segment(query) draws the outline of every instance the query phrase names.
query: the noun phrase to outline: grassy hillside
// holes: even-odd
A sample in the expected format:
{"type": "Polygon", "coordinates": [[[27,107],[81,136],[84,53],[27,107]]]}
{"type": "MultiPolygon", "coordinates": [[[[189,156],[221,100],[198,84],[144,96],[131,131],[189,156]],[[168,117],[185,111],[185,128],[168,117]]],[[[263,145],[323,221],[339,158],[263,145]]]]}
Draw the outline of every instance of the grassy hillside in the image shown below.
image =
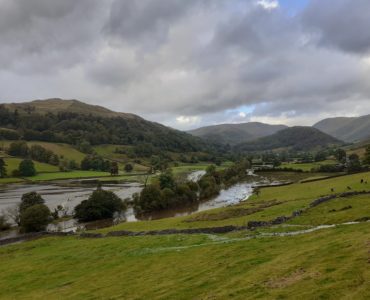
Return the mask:
{"type": "Polygon", "coordinates": [[[234,148],[238,151],[261,151],[279,149],[286,149],[303,150],[308,151],[316,148],[325,147],[331,145],[339,145],[343,143],[335,138],[322,132],[317,129],[310,127],[297,126],[285,129],[284,129],[272,135],[258,139],[254,141],[239,144],[234,148]]]}
{"type": "MultiPolygon", "coordinates": [[[[79,163],[83,160],[82,159],[87,155],[79,151],[74,147],[72,145],[61,143],[54,143],[35,141],[28,141],[27,143],[30,148],[33,145],[39,145],[46,149],[51,151],[56,154],[60,158],[64,158],[68,160],[74,160],[78,163],[79,163]]],[[[11,141],[3,140],[4,141],[0,141],[0,147],[3,148],[8,148],[10,144],[15,141],[11,141]]]]}
{"type": "Polygon", "coordinates": [[[365,116],[348,118],[342,117],[325,119],[321,121],[314,125],[314,127],[341,140],[348,142],[352,142],[359,141],[370,138],[370,114],[365,116]]]}
{"type": "Polygon", "coordinates": [[[255,139],[273,134],[280,130],[287,128],[287,126],[283,125],[272,125],[256,122],[248,122],[250,123],[230,124],[222,124],[211,126],[203,127],[189,131],[192,135],[204,138],[213,142],[234,145],[244,142],[250,141],[255,139]]]}
{"type": "MultiPolygon", "coordinates": [[[[36,172],[41,173],[58,172],[59,170],[58,166],[54,166],[49,164],[33,161],[35,166],[36,172]]],[[[22,160],[23,159],[17,158],[5,158],[4,160],[7,166],[6,166],[8,174],[11,175],[13,171],[18,169],[19,165],[22,160]]]]}
{"type": "MultiPolygon", "coordinates": [[[[370,215],[370,195],[360,195],[334,199],[307,210],[302,215],[291,220],[289,224],[217,235],[207,234],[122,237],[114,237],[95,239],[84,239],[76,237],[63,237],[48,238],[0,248],[0,261],[7,262],[0,265],[0,299],[157,299],[354,299],[368,299],[370,295],[370,271],[369,265],[370,238],[370,223],[334,226],[320,229],[316,225],[345,223],[370,215]],[[304,229],[312,230],[305,234],[304,229]]],[[[369,186],[360,183],[361,178],[370,181],[370,173],[361,173],[317,182],[262,189],[259,196],[255,196],[243,204],[209,211],[186,217],[122,224],[102,231],[106,232],[119,229],[146,230],[181,227],[185,228],[211,226],[226,224],[244,224],[249,220],[269,220],[273,217],[290,214],[293,210],[308,207],[310,202],[320,196],[329,194],[332,186],[337,194],[344,191],[348,185],[354,190],[370,190],[369,186]],[[259,207],[260,211],[251,211],[259,207]]]]}

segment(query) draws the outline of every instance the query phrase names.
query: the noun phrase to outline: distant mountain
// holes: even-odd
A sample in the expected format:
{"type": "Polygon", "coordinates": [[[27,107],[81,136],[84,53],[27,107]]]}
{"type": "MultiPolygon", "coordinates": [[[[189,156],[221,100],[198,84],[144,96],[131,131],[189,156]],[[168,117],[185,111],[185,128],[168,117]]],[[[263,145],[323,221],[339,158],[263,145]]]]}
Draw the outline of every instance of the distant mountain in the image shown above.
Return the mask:
{"type": "Polygon", "coordinates": [[[101,106],[90,105],[76,100],[46,99],[23,103],[0,104],[0,127],[16,130],[22,139],[29,140],[36,140],[52,142],[62,142],[70,144],[78,144],[85,139],[93,145],[104,144],[136,145],[141,144],[145,146],[145,150],[150,152],[151,147],[162,150],[178,152],[188,152],[205,150],[207,146],[201,139],[188,134],[165,126],[158,123],[148,121],[134,114],[114,112],[101,106]]]}
{"type": "Polygon", "coordinates": [[[238,151],[244,152],[253,151],[263,151],[281,149],[306,150],[305,151],[327,146],[332,145],[339,145],[344,143],[341,141],[317,129],[310,127],[298,126],[284,129],[272,135],[258,139],[253,141],[240,144],[234,148],[238,151]]]}
{"type": "Polygon", "coordinates": [[[188,131],[191,134],[213,142],[217,142],[217,143],[234,145],[245,142],[255,140],[255,139],[273,134],[280,130],[287,128],[287,126],[283,125],[272,125],[256,122],[248,122],[250,123],[230,124],[223,124],[211,126],[203,127],[194,130],[188,131]]]}
{"type": "Polygon", "coordinates": [[[313,127],[318,129],[337,138],[347,142],[355,142],[370,138],[370,115],[367,115],[359,117],[345,117],[331,118],[325,119],[317,123],[313,127]]]}
{"type": "Polygon", "coordinates": [[[139,116],[133,114],[127,113],[115,112],[108,109],[104,107],[96,105],[92,105],[76,100],[66,100],[58,98],[51,98],[53,99],[40,100],[36,100],[29,102],[19,103],[15,103],[3,104],[3,106],[13,111],[17,109],[19,113],[30,113],[30,112],[43,114],[50,113],[54,113],[67,112],[83,114],[87,115],[91,114],[95,116],[108,117],[140,118],[139,116]]]}

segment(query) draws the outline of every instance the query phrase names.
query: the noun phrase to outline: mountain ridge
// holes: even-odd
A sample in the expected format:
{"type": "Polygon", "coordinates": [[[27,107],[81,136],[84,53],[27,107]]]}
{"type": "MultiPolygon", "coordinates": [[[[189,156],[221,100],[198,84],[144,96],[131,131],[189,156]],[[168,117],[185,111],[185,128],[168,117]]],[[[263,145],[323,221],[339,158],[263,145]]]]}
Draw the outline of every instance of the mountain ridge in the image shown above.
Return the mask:
{"type": "Polygon", "coordinates": [[[324,119],[320,121],[313,125],[313,127],[318,129],[339,139],[343,140],[347,142],[358,142],[362,140],[370,139],[370,115],[365,115],[358,117],[340,117],[330,118],[324,119]]]}
{"type": "Polygon", "coordinates": [[[304,150],[311,150],[322,147],[326,147],[332,145],[341,145],[343,142],[315,128],[307,126],[294,126],[279,131],[272,135],[260,138],[256,140],[239,144],[235,146],[235,150],[240,152],[267,151],[284,148],[285,149],[290,149],[299,151],[304,150]]]}
{"type": "Polygon", "coordinates": [[[261,137],[267,136],[277,132],[288,127],[284,125],[272,125],[259,122],[245,122],[247,123],[229,124],[221,124],[213,125],[202,127],[188,131],[187,132],[191,134],[202,138],[210,141],[225,144],[236,145],[240,143],[251,141],[261,137]]]}

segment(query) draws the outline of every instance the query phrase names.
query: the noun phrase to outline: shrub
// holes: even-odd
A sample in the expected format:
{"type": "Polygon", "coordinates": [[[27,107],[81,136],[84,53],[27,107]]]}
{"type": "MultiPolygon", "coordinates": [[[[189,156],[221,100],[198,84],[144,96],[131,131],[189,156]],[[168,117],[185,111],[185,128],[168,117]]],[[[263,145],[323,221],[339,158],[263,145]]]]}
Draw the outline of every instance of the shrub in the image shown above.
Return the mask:
{"type": "Polygon", "coordinates": [[[0,216],[0,231],[2,231],[10,229],[11,226],[10,225],[7,221],[5,217],[6,216],[0,216]]]}
{"type": "Polygon", "coordinates": [[[132,164],[129,163],[125,165],[124,169],[126,172],[130,172],[134,169],[133,168],[132,164]]]}
{"type": "Polygon", "coordinates": [[[175,186],[175,181],[171,172],[169,171],[167,171],[163,173],[159,176],[159,180],[160,188],[162,189],[166,188],[173,189],[175,186]]]}
{"type": "Polygon", "coordinates": [[[19,166],[19,171],[21,175],[27,177],[36,175],[36,170],[33,161],[29,159],[24,159],[26,160],[22,160],[19,166]]]}
{"type": "Polygon", "coordinates": [[[215,179],[213,176],[205,175],[199,180],[200,194],[200,198],[202,199],[206,199],[216,195],[219,193],[220,188],[215,179]]]}
{"type": "Polygon", "coordinates": [[[10,144],[8,151],[8,154],[14,156],[26,157],[28,155],[29,151],[29,149],[27,143],[23,141],[18,141],[10,144]]]}
{"type": "Polygon", "coordinates": [[[134,200],[134,208],[136,212],[147,212],[163,208],[163,204],[161,196],[161,191],[158,186],[154,185],[147,185],[149,186],[144,187],[140,194],[140,196],[135,199],[134,200]]]}
{"type": "Polygon", "coordinates": [[[46,205],[42,204],[37,204],[27,208],[27,209],[21,212],[20,217],[20,222],[21,230],[24,232],[37,232],[45,230],[47,225],[50,223],[51,219],[50,211],[48,207],[46,205]]]}
{"type": "Polygon", "coordinates": [[[4,160],[1,157],[0,160],[0,178],[3,178],[7,176],[6,164],[4,160]]]}
{"type": "Polygon", "coordinates": [[[120,212],[126,209],[125,205],[119,197],[110,191],[106,191],[101,189],[96,189],[88,199],[83,201],[75,207],[75,217],[80,221],[91,221],[112,218],[115,212],[120,212]]]}
{"type": "Polygon", "coordinates": [[[41,195],[36,192],[28,192],[30,193],[23,194],[21,200],[20,207],[19,205],[19,210],[21,213],[26,210],[26,209],[35,205],[42,204],[46,203],[45,202],[41,195]]]}

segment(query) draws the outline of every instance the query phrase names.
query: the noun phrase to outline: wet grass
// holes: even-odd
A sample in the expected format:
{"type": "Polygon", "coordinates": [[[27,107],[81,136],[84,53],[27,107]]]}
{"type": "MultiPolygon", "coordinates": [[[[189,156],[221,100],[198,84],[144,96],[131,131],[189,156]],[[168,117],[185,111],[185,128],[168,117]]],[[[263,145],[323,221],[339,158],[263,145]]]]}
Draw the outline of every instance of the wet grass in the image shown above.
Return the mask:
{"type": "MultiPolygon", "coordinates": [[[[0,299],[241,299],[370,299],[370,223],[343,225],[294,236],[264,236],[260,234],[298,231],[322,224],[334,224],[352,221],[370,215],[370,195],[360,195],[346,198],[338,198],[309,209],[305,213],[286,224],[250,231],[243,231],[222,235],[209,235],[203,234],[185,235],[148,236],[90,239],[71,237],[48,238],[0,248],[0,299]]],[[[172,228],[191,228],[230,225],[245,225],[248,220],[268,220],[283,215],[290,215],[293,210],[307,208],[314,199],[331,193],[331,187],[337,193],[346,192],[349,185],[352,190],[370,190],[370,186],[360,183],[361,178],[370,182],[370,172],[305,183],[298,183],[287,186],[261,189],[260,194],[238,205],[202,212],[191,216],[122,224],[99,231],[104,232],[116,230],[148,230],[172,228]]]]}
{"type": "Polygon", "coordinates": [[[310,234],[288,237],[271,237],[244,239],[240,233],[238,237],[231,236],[190,235],[156,236],[97,239],[59,238],[49,238],[0,248],[0,299],[7,299],[258,299],[368,299],[370,295],[370,270],[369,266],[370,228],[369,224],[361,224],[320,230],[310,234]]]}
{"type": "MultiPolygon", "coordinates": [[[[280,216],[290,216],[293,211],[299,210],[307,208],[313,200],[332,193],[330,188],[333,188],[336,194],[343,193],[348,191],[347,187],[351,187],[352,191],[370,190],[370,184],[360,184],[361,178],[370,182],[370,172],[368,172],[305,183],[297,183],[290,185],[277,187],[261,188],[259,196],[253,195],[250,199],[232,207],[212,209],[205,213],[201,212],[188,216],[169,218],[159,220],[122,223],[113,227],[102,229],[101,232],[106,232],[118,230],[124,230],[141,231],[173,228],[177,228],[181,229],[186,228],[213,227],[224,226],[229,225],[242,226],[246,225],[248,221],[268,221],[280,216]],[[279,202],[280,204],[265,208],[252,213],[242,214],[272,202],[279,202]],[[231,218],[223,218],[223,214],[229,214],[231,218]]],[[[352,210],[357,213],[350,217],[356,219],[363,217],[363,213],[359,210],[352,210]]],[[[369,206],[369,200],[364,200],[363,205],[369,206]]],[[[364,196],[364,199],[369,199],[369,197],[364,196]]]]}
{"type": "Polygon", "coordinates": [[[41,173],[36,175],[36,176],[29,177],[26,179],[33,181],[48,181],[62,179],[81,179],[85,178],[106,177],[110,177],[110,173],[106,172],[94,171],[72,171],[68,172],[64,172],[46,173],[41,173]]]}

